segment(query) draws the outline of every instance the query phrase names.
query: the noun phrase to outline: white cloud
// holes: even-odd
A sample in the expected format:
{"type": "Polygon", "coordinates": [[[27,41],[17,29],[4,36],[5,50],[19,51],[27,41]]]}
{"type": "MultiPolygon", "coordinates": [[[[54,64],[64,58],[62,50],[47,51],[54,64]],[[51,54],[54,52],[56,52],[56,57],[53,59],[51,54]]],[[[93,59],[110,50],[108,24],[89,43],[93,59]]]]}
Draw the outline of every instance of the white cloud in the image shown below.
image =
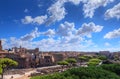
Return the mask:
{"type": "Polygon", "coordinates": [[[4,38],[1,38],[2,42],[2,44],[3,48],[1,49],[5,49],[9,47],[7,43],[8,40],[4,38]]]}
{"type": "MultiPolygon", "coordinates": [[[[62,51],[66,50],[65,51],[69,50],[74,51],[86,50],[86,48],[90,47],[94,47],[96,46],[93,42],[92,40],[87,40],[83,37],[85,36],[83,36],[76,35],[76,33],[78,30],[79,29],[75,29],[75,27],[74,23],[64,22],[62,25],[61,23],[58,29],[53,32],[57,33],[55,35],[60,39],[54,39],[50,37],[51,38],[41,40],[39,41],[38,46],[40,46],[41,50],[45,50],[54,51],[52,50],[57,51],[62,51]]],[[[87,25],[86,26],[87,28],[92,27],[91,29],[87,31],[83,31],[85,34],[86,36],[86,32],[87,34],[91,34],[91,32],[100,32],[102,30],[103,26],[95,25],[95,24],[91,22],[92,23],[86,24],[86,23],[82,24],[84,25],[85,28],[85,24],[87,25]]]]}
{"type": "MultiPolygon", "coordinates": [[[[38,32],[38,28],[35,28],[32,32],[24,35],[19,38],[14,37],[10,37],[8,40],[4,39],[3,46],[6,50],[7,49],[14,47],[18,47],[22,46],[28,48],[35,48],[36,46],[33,41],[33,39],[34,39],[40,36],[40,32],[38,32]]],[[[2,38],[2,40],[3,40],[3,39],[2,38]]]]}
{"type": "Polygon", "coordinates": [[[70,36],[74,33],[75,29],[75,27],[74,23],[64,22],[64,24],[60,24],[60,25],[57,31],[57,34],[63,36],[70,36]]]}
{"type": "Polygon", "coordinates": [[[36,24],[40,25],[44,23],[45,23],[46,19],[47,19],[47,15],[43,16],[38,16],[34,18],[33,18],[30,16],[25,16],[25,18],[20,20],[23,22],[21,23],[26,24],[31,24],[29,23],[36,24]]]}
{"type": "Polygon", "coordinates": [[[86,23],[82,24],[82,25],[81,29],[80,27],[77,33],[77,35],[84,36],[91,37],[91,33],[95,32],[99,32],[102,31],[103,27],[104,26],[96,25],[92,22],[91,22],[87,24],[86,23]]]}
{"type": "Polygon", "coordinates": [[[58,21],[62,20],[65,16],[66,14],[64,6],[64,2],[66,1],[62,0],[58,0],[57,2],[52,5],[52,6],[48,8],[48,12],[50,16],[46,23],[48,25],[57,21],[58,21]]]}
{"type": "MultiPolygon", "coordinates": [[[[37,41],[23,41],[14,37],[11,37],[10,39],[6,41],[7,42],[3,44],[3,48],[6,48],[4,49],[14,47],[19,47],[21,46],[26,48],[31,49],[38,47],[40,50],[41,51],[96,51],[103,50],[103,49],[96,47],[98,48],[95,48],[96,45],[94,44],[92,40],[82,40],[80,41],[76,40],[76,42],[68,42],[66,43],[61,41],[65,39],[56,39],[50,38],[44,39],[37,41]],[[95,49],[93,49],[94,47],[95,49]]],[[[120,49],[119,47],[120,47],[120,46],[116,46],[114,49],[114,47],[112,48],[105,48],[104,50],[117,51],[120,49]]]]}
{"type": "Polygon", "coordinates": [[[120,41],[117,42],[120,44],[120,41]]]}
{"type": "Polygon", "coordinates": [[[41,33],[41,34],[51,37],[55,35],[55,33],[56,35],[55,30],[49,29],[48,31],[41,33]]]}
{"type": "Polygon", "coordinates": [[[25,18],[21,20],[23,24],[29,24],[33,22],[33,18],[30,16],[25,16],[25,18]]]}
{"type": "Polygon", "coordinates": [[[109,3],[113,2],[115,0],[83,0],[84,6],[83,5],[83,9],[85,16],[85,17],[89,17],[92,18],[96,9],[102,6],[103,7],[104,7],[109,3]]]}
{"type": "Polygon", "coordinates": [[[36,29],[34,30],[30,33],[23,36],[21,38],[22,41],[26,41],[31,40],[37,37],[39,37],[40,33],[39,31],[38,33],[38,28],[34,28],[36,29]]]}
{"type": "Polygon", "coordinates": [[[118,52],[120,50],[120,46],[116,47],[109,47],[101,49],[101,50],[106,51],[107,50],[111,52],[118,52]]]}
{"type": "Polygon", "coordinates": [[[46,19],[47,19],[47,15],[43,16],[38,16],[33,19],[33,23],[35,23],[39,25],[45,23],[46,19]]]}
{"type": "Polygon", "coordinates": [[[35,28],[32,32],[24,35],[19,38],[14,37],[10,37],[10,38],[6,40],[7,39],[1,39],[4,41],[3,44],[4,48],[18,47],[21,46],[28,48],[34,48],[35,46],[34,47],[34,42],[32,42],[32,40],[40,36],[40,32],[38,32],[38,28],[35,28]]]}
{"type": "Polygon", "coordinates": [[[116,30],[114,30],[112,31],[107,33],[104,37],[104,38],[109,39],[116,38],[120,37],[120,28],[116,30]]]}
{"type": "MultiPolygon", "coordinates": [[[[5,44],[4,42],[4,48],[17,47],[21,46],[27,48],[35,48],[37,47],[41,49],[39,50],[46,51],[78,51],[85,50],[89,47],[95,47],[95,45],[92,40],[86,40],[84,37],[84,35],[82,36],[81,34],[81,36],[76,34],[79,30],[80,29],[76,29],[74,23],[70,23],[66,21],[67,22],[65,22],[58,27],[58,29],[48,29],[47,31],[41,32],[38,31],[38,28],[36,28],[31,32],[24,35],[19,38],[12,37],[7,40],[5,44]],[[42,34],[44,36],[48,36],[47,38],[43,38],[41,39],[42,34]],[[35,41],[35,39],[36,39],[39,41],[35,41]],[[40,38],[40,40],[37,39],[38,38],[40,38]]],[[[86,34],[86,33],[88,34],[92,32],[99,32],[103,29],[99,27],[103,27],[102,26],[96,25],[95,24],[91,22],[91,23],[86,24],[85,22],[82,26],[82,30],[84,33],[83,34],[87,35],[86,34]],[[93,27],[89,30],[87,28],[87,32],[86,30],[83,30],[84,28],[84,27],[88,28],[93,27]],[[92,31],[91,30],[92,28],[92,31]]]]}
{"type": "Polygon", "coordinates": [[[43,5],[42,4],[38,4],[38,6],[40,9],[43,5]]]}
{"type": "Polygon", "coordinates": [[[9,46],[16,47],[14,46],[18,47],[22,45],[22,44],[21,40],[16,38],[17,37],[10,37],[10,41],[9,39],[10,43],[8,46],[9,46]]]}
{"type": "Polygon", "coordinates": [[[79,5],[82,0],[68,0],[68,2],[71,2],[75,5],[79,5]]]}
{"type": "Polygon", "coordinates": [[[65,3],[70,2],[74,4],[74,5],[78,5],[79,4],[81,0],[57,0],[53,5],[48,8],[48,12],[50,16],[47,21],[46,24],[49,25],[52,23],[57,22],[55,21],[59,21],[65,18],[65,16],[67,13],[64,6],[65,3]]]}
{"type": "Polygon", "coordinates": [[[106,19],[115,18],[120,19],[120,3],[118,3],[118,4],[113,7],[114,8],[108,9],[105,13],[105,17],[106,19]]]}
{"type": "Polygon", "coordinates": [[[83,46],[83,45],[79,43],[83,41],[80,41],[76,40],[78,41],[71,43],[73,42],[68,42],[66,43],[61,41],[64,39],[58,40],[56,40],[52,38],[47,38],[49,39],[45,39],[38,41],[40,42],[35,43],[37,44],[37,47],[38,45],[40,49],[44,51],[77,51],[86,50],[87,47],[92,46],[93,46],[93,43],[92,45],[90,41],[86,42],[83,43],[87,46],[83,46]],[[76,42],[77,42],[77,43],[76,44],[76,42]]]}
{"type": "Polygon", "coordinates": [[[1,38],[2,42],[3,45],[7,40],[8,39],[1,38]]]}
{"type": "MultiPolygon", "coordinates": [[[[20,39],[18,39],[14,37],[10,37],[10,39],[7,44],[6,47],[6,48],[19,47],[21,46],[27,48],[35,48],[37,46],[35,45],[34,47],[34,42],[26,40],[27,41],[24,41],[20,39]]],[[[5,46],[4,45],[4,47],[5,47],[5,46]]]]}
{"type": "MultiPolygon", "coordinates": [[[[79,5],[81,1],[82,3],[83,1],[83,9],[85,16],[85,17],[89,17],[92,18],[96,9],[102,6],[104,7],[109,3],[113,2],[115,0],[56,0],[55,3],[54,3],[47,9],[48,13],[44,16],[38,16],[34,18],[30,17],[32,16],[26,16],[23,20],[22,18],[22,23],[24,24],[28,24],[32,23],[32,24],[36,23],[34,24],[40,24],[38,25],[45,23],[46,25],[50,25],[52,23],[58,22],[65,18],[65,16],[67,13],[64,5],[66,4],[64,3],[73,3],[75,5],[79,5]]],[[[40,4],[39,6],[41,6],[40,4]]],[[[26,10],[27,12],[27,9],[26,10]]]]}
{"type": "Polygon", "coordinates": [[[110,43],[106,42],[105,45],[106,46],[110,46],[110,43]]]}
{"type": "Polygon", "coordinates": [[[24,12],[27,13],[30,11],[27,9],[25,9],[24,12]]]}

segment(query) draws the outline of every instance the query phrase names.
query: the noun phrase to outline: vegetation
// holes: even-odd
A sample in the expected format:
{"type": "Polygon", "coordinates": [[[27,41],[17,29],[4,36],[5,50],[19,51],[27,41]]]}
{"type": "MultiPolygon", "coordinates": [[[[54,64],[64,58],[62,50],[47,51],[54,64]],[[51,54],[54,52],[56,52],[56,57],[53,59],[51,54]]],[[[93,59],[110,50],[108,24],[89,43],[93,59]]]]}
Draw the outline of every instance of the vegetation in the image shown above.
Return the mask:
{"type": "Polygon", "coordinates": [[[79,56],[78,58],[81,66],[81,63],[86,62],[88,62],[90,58],[87,56],[79,56]]]}
{"type": "Polygon", "coordinates": [[[69,66],[73,66],[76,62],[77,64],[77,60],[74,58],[69,58],[65,60],[67,62],[71,65],[69,66]]]}
{"type": "Polygon", "coordinates": [[[94,58],[95,59],[90,59],[88,63],[87,62],[88,66],[95,66],[100,65],[98,64],[102,61],[100,59],[94,58]]]}
{"type": "Polygon", "coordinates": [[[116,61],[119,61],[120,59],[118,55],[116,55],[112,58],[116,61]]]}
{"type": "Polygon", "coordinates": [[[107,57],[104,55],[100,55],[97,57],[101,60],[107,60],[107,57]]]}
{"type": "Polygon", "coordinates": [[[70,64],[66,61],[60,61],[59,60],[58,65],[64,65],[62,66],[67,65],[70,64]]]}
{"type": "MultiPolygon", "coordinates": [[[[56,73],[48,75],[42,76],[37,76],[30,78],[33,79],[120,79],[120,64],[111,64],[111,63],[108,59],[107,61],[107,57],[103,55],[98,55],[98,56],[94,58],[92,57],[85,56],[81,56],[78,58],[80,62],[87,62],[88,67],[85,67],[73,68],[61,73],[56,73]],[[99,65],[100,61],[101,62],[107,63],[105,64],[99,65]]],[[[71,66],[77,62],[76,59],[72,58],[69,58],[66,60],[58,62],[59,65],[64,65],[62,66],[67,65],[71,65],[71,66]]]]}
{"type": "Polygon", "coordinates": [[[106,70],[116,73],[118,75],[120,75],[120,64],[104,64],[100,66],[105,70],[106,70]]]}
{"type": "Polygon", "coordinates": [[[3,79],[3,74],[5,71],[6,70],[12,66],[17,66],[19,64],[17,62],[11,59],[7,58],[1,58],[0,61],[0,73],[2,77],[2,79],[3,79]]]}
{"type": "Polygon", "coordinates": [[[0,74],[2,74],[2,69],[0,65],[0,74]]]}
{"type": "Polygon", "coordinates": [[[87,61],[90,59],[86,56],[81,56],[77,58],[82,62],[87,61]]]}
{"type": "Polygon", "coordinates": [[[73,68],[66,71],[62,73],[57,73],[49,75],[43,76],[37,76],[30,78],[33,79],[120,79],[120,77],[114,73],[103,69],[100,67],[81,67],[79,68],[73,68]]]}

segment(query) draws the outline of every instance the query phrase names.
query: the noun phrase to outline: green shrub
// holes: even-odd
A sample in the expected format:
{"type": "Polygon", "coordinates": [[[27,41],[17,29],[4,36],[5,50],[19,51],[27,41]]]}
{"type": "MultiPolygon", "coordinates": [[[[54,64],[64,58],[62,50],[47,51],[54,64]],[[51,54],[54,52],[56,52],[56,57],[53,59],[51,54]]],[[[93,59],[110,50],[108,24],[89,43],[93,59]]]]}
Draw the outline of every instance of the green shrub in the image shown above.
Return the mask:
{"type": "Polygon", "coordinates": [[[56,73],[51,75],[43,76],[39,76],[33,77],[30,79],[120,79],[120,77],[114,73],[106,70],[103,70],[102,67],[82,67],[78,68],[73,68],[66,71],[62,73],[56,73]]]}
{"type": "Polygon", "coordinates": [[[88,66],[94,66],[98,65],[101,61],[100,59],[94,58],[95,59],[90,59],[88,63],[87,62],[88,66]]]}
{"type": "Polygon", "coordinates": [[[120,75],[120,64],[104,64],[100,66],[105,70],[106,70],[116,73],[118,75],[120,75]]]}

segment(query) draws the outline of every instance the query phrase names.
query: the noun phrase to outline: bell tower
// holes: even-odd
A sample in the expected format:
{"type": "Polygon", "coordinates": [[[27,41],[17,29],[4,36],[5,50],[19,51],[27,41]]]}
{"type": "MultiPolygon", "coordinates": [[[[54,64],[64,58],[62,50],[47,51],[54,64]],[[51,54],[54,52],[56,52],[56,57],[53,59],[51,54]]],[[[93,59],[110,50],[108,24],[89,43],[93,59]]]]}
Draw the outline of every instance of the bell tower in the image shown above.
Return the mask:
{"type": "Polygon", "coordinates": [[[2,51],[2,41],[0,39],[0,51],[2,51]]]}

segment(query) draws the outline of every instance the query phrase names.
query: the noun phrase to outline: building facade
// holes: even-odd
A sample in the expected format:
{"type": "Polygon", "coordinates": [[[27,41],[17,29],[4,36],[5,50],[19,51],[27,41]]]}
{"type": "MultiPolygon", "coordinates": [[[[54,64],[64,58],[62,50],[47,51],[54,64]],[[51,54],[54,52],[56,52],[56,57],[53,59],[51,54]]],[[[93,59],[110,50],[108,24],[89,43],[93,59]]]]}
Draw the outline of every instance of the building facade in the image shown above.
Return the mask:
{"type": "Polygon", "coordinates": [[[0,39],[0,51],[2,51],[2,41],[0,39]]]}

